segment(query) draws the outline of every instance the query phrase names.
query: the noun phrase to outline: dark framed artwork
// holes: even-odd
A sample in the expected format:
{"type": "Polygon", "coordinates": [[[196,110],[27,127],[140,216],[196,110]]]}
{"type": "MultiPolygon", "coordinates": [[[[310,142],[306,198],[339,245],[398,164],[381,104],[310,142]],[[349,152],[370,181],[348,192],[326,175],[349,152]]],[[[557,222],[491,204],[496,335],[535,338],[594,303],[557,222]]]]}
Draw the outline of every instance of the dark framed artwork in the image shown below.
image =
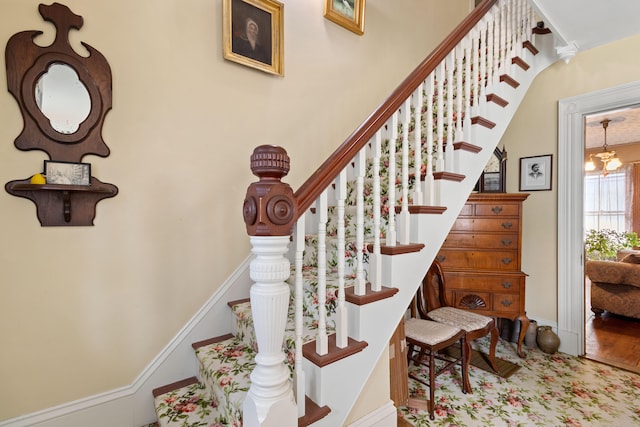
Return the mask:
{"type": "Polygon", "coordinates": [[[325,0],[324,17],[359,35],[364,34],[365,0],[325,0]]]}
{"type": "Polygon", "coordinates": [[[223,0],[223,55],[225,59],[269,73],[284,76],[283,21],[284,5],[276,0],[223,0]]]}
{"type": "Polygon", "coordinates": [[[91,165],[88,163],[66,162],[58,161],[50,161],[44,160],[44,172],[47,184],[87,185],[90,185],[91,181],[91,165]]]}
{"type": "Polygon", "coordinates": [[[506,167],[507,153],[503,146],[503,149],[495,148],[480,177],[478,184],[478,192],[495,192],[504,193],[506,190],[506,167]]]}
{"type": "Polygon", "coordinates": [[[533,156],[520,158],[520,191],[537,191],[552,190],[552,154],[547,155],[533,156]]]}

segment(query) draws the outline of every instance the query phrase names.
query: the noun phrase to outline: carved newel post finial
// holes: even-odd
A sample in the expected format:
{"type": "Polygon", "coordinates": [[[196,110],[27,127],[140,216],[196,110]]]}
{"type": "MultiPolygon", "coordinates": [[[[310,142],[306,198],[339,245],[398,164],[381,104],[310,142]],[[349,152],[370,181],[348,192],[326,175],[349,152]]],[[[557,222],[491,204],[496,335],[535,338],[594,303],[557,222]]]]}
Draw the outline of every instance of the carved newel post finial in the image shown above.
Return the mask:
{"type": "Polygon", "coordinates": [[[251,169],[254,175],[259,177],[260,181],[250,184],[245,197],[243,208],[243,215],[248,234],[254,236],[279,236],[291,234],[296,215],[296,204],[293,191],[289,185],[280,180],[289,173],[289,157],[282,147],[271,145],[263,145],[255,148],[251,156],[251,169]]]}

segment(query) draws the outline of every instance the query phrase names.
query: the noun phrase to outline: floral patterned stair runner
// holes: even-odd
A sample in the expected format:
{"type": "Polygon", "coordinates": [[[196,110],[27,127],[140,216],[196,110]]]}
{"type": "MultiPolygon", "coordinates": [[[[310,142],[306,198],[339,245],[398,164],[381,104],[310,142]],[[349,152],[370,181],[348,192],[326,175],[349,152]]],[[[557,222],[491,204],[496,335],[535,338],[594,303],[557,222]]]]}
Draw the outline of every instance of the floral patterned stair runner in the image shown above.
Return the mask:
{"type": "MultiPolygon", "coordinates": [[[[154,404],[158,418],[158,423],[154,426],[161,427],[179,426],[182,427],[206,427],[215,426],[215,420],[218,415],[215,403],[210,394],[203,384],[199,383],[197,379],[194,377],[179,383],[186,383],[186,385],[174,384],[175,388],[166,392],[154,392],[154,404]]],[[[171,384],[162,389],[172,388],[171,384]]]]}
{"type": "Polygon", "coordinates": [[[246,345],[239,339],[229,334],[224,336],[193,344],[200,367],[199,371],[201,382],[194,378],[183,381],[188,384],[164,393],[154,393],[154,400],[159,427],[207,427],[242,426],[242,406],[250,385],[250,374],[255,366],[255,351],[246,345]]]}

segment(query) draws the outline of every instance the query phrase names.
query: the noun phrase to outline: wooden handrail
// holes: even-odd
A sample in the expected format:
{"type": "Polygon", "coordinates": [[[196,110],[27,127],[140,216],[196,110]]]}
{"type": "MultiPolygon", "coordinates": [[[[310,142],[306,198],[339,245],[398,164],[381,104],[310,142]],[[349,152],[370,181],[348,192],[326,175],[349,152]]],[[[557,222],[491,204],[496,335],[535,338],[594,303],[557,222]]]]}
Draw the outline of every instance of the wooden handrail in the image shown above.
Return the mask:
{"type": "Polygon", "coordinates": [[[446,57],[449,53],[471,30],[499,0],[485,0],[477,7],[454,29],[452,33],[439,44],[430,54],[394,91],[365,121],[362,125],[351,134],[341,145],[302,185],[294,194],[297,204],[297,218],[306,211],[339,174],[341,170],[345,168],[383,125],[412,93],[446,57]]]}

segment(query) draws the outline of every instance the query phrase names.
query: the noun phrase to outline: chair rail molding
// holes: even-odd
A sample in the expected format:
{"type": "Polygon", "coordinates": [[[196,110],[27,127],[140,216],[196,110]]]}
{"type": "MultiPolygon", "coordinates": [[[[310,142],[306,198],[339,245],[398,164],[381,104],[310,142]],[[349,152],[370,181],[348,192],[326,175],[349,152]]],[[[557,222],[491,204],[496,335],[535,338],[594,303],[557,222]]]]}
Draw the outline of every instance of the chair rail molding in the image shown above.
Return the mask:
{"type": "Polygon", "coordinates": [[[585,317],[584,296],[583,189],[584,136],[584,115],[621,108],[640,103],[640,80],[618,86],[612,87],[559,100],[558,109],[558,225],[557,247],[558,259],[558,334],[561,339],[560,351],[575,355],[584,355],[584,337],[585,317]]]}

